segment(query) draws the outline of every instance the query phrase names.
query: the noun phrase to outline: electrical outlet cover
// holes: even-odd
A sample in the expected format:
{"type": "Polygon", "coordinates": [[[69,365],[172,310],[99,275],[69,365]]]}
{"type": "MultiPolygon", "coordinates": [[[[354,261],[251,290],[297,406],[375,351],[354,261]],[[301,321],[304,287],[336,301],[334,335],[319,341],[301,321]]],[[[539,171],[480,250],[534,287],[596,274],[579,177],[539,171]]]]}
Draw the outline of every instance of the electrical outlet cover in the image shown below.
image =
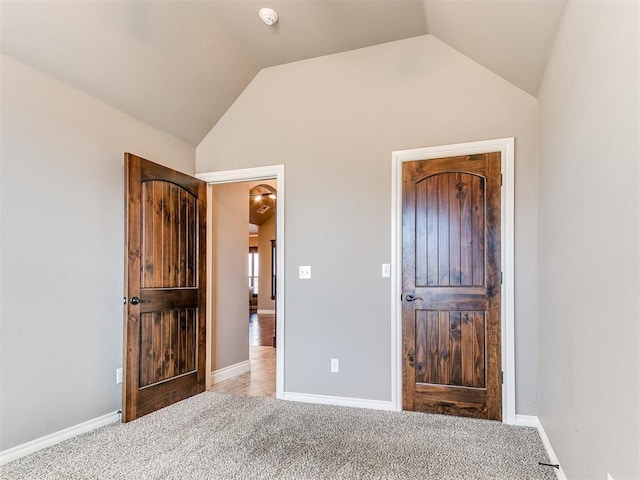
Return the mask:
{"type": "Polygon", "coordinates": [[[339,371],[339,360],[337,359],[331,359],[331,372],[334,373],[338,373],[339,371]]]}

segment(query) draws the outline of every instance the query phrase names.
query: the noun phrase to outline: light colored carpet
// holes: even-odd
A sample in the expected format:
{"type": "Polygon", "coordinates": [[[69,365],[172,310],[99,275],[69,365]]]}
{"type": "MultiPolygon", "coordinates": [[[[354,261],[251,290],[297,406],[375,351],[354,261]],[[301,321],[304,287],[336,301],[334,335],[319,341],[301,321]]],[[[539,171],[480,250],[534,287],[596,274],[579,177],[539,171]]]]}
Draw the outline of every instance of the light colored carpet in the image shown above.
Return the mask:
{"type": "Polygon", "coordinates": [[[362,409],[307,404],[206,392],[127,424],[114,424],[75,438],[5,465],[0,471],[4,480],[93,479],[178,479],[182,480],[225,479],[386,479],[502,479],[507,480],[536,479],[553,480],[555,476],[552,468],[537,465],[548,460],[535,429],[510,426],[496,422],[408,412],[385,412],[362,409]]]}

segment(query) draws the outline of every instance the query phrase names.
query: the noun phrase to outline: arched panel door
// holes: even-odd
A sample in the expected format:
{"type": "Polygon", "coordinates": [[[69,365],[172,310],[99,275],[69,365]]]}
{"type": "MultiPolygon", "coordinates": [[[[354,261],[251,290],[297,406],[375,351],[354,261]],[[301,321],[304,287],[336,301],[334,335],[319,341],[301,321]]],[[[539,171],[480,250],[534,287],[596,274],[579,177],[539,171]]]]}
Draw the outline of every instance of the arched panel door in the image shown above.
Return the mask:
{"type": "Polygon", "coordinates": [[[500,153],[485,154],[407,162],[403,166],[403,408],[410,410],[494,419],[501,419],[500,336],[500,153]]]}
{"type": "Polygon", "coordinates": [[[126,185],[126,234],[125,287],[127,292],[124,328],[124,350],[123,421],[129,421],[203,391],[205,387],[205,355],[206,341],[205,318],[205,243],[206,183],[128,153],[125,155],[126,185]]]}

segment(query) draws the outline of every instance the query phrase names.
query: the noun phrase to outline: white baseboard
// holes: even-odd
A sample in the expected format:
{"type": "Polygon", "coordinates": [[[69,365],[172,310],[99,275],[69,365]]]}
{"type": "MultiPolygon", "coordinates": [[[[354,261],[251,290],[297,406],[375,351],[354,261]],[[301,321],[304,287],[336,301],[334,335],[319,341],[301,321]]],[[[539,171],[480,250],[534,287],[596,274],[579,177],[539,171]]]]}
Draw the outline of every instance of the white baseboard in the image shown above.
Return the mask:
{"type": "Polygon", "coordinates": [[[240,375],[247,372],[251,371],[251,366],[250,359],[242,362],[219,369],[212,372],[212,384],[216,384],[240,375]]]}
{"type": "Polygon", "coordinates": [[[537,429],[541,440],[551,463],[560,465],[559,469],[553,469],[555,472],[558,480],[568,480],[568,479],[561,465],[550,441],[539,417],[527,415],[516,415],[516,425],[521,426],[533,427],[537,429]]]}
{"type": "Polygon", "coordinates": [[[257,314],[265,314],[275,315],[276,311],[273,309],[258,309],[257,312],[257,314]]]}
{"type": "Polygon", "coordinates": [[[308,403],[322,404],[342,406],[393,411],[395,410],[391,401],[384,401],[364,399],[345,397],[320,395],[316,394],[309,394],[290,392],[285,392],[282,399],[284,400],[308,403]]]}
{"type": "Polygon", "coordinates": [[[521,426],[532,427],[538,429],[540,425],[539,417],[531,415],[524,415],[516,414],[516,420],[514,425],[521,426]]]}
{"type": "Polygon", "coordinates": [[[40,450],[54,445],[71,438],[91,431],[114,422],[120,421],[120,412],[116,411],[84,422],[36,439],[28,442],[0,452],[0,465],[2,465],[40,450]]]}

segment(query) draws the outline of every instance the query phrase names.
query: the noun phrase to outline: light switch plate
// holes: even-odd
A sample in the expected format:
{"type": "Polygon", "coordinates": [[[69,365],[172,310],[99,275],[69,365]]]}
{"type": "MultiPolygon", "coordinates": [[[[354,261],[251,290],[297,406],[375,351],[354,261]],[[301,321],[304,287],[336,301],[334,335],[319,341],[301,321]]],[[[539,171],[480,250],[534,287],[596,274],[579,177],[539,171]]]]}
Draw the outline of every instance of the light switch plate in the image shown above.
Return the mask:
{"type": "Polygon", "coordinates": [[[299,266],[299,279],[311,279],[311,266],[299,266]]]}
{"type": "Polygon", "coordinates": [[[381,274],[383,278],[389,278],[390,276],[390,264],[386,263],[382,264],[381,274]]]}

